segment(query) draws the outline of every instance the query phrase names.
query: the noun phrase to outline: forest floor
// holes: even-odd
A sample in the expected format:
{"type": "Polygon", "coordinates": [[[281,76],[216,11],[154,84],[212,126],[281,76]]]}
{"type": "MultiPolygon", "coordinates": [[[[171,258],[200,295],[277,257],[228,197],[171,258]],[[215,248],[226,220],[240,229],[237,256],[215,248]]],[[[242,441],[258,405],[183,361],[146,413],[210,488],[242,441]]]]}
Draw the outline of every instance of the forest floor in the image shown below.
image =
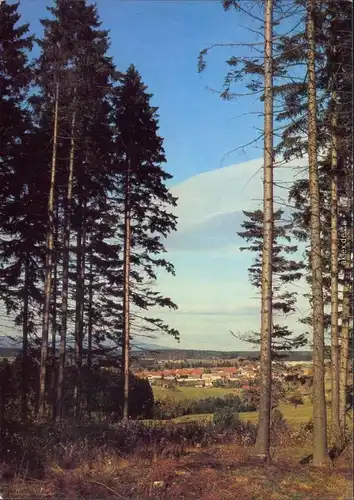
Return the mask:
{"type": "Polygon", "coordinates": [[[299,465],[299,460],[311,451],[309,446],[280,446],[273,450],[272,465],[265,465],[252,458],[252,448],[239,445],[229,445],[214,445],[207,448],[192,448],[179,458],[156,457],[149,460],[136,456],[125,458],[114,457],[108,453],[96,456],[94,461],[83,461],[76,469],[64,470],[54,463],[48,470],[45,477],[40,479],[22,477],[20,472],[11,481],[0,484],[0,492],[4,499],[87,499],[164,500],[313,500],[351,500],[353,488],[352,452],[348,447],[336,462],[325,468],[316,469],[308,465],[299,465]]]}

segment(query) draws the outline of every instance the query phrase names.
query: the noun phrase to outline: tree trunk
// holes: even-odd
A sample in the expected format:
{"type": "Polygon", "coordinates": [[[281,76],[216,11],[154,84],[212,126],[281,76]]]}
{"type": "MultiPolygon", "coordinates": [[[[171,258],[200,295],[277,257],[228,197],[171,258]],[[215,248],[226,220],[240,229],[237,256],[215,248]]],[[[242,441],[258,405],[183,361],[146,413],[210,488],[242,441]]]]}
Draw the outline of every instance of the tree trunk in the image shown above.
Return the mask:
{"type": "Polygon", "coordinates": [[[65,368],[66,349],[68,304],[69,276],[69,257],[71,217],[74,169],[75,147],[75,138],[76,116],[76,111],[74,111],[72,116],[71,131],[71,142],[69,160],[69,164],[68,181],[66,203],[64,218],[63,247],[63,265],[62,288],[61,324],[60,341],[60,349],[59,370],[57,390],[57,400],[56,419],[62,418],[65,368]]]}
{"type": "Polygon", "coordinates": [[[93,322],[93,316],[92,318],[93,312],[93,264],[92,260],[93,258],[93,254],[92,243],[91,245],[89,257],[90,258],[89,271],[89,286],[88,309],[88,346],[87,363],[89,375],[91,373],[92,365],[92,344],[93,322]]]}
{"type": "Polygon", "coordinates": [[[54,243],[53,282],[52,307],[52,341],[51,354],[52,362],[51,385],[51,392],[53,400],[52,403],[52,418],[55,419],[56,409],[55,393],[56,383],[57,368],[56,363],[56,342],[57,320],[57,308],[58,268],[58,237],[59,205],[57,202],[56,211],[55,236],[54,243]]]}
{"type": "Polygon", "coordinates": [[[38,415],[43,419],[45,415],[46,374],[48,350],[48,342],[50,311],[50,306],[52,279],[52,267],[54,235],[53,233],[54,223],[54,208],[55,186],[56,173],[57,151],[58,129],[59,101],[59,82],[57,82],[55,92],[54,112],[53,135],[53,143],[50,187],[48,201],[48,218],[47,249],[45,274],[44,297],[43,318],[40,369],[38,408],[38,415]]]}
{"type": "Polygon", "coordinates": [[[265,460],[270,460],[270,431],[271,409],[271,388],[272,384],[271,363],[272,319],[272,260],[273,238],[273,162],[274,158],[273,151],[273,73],[272,60],[273,0],[265,0],[265,42],[264,75],[265,90],[264,95],[264,183],[263,206],[263,240],[262,263],[262,284],[261,317],[260,376],[261,377],[259,415],[256,449],[257,453],[265,460]]]}
{"type": "Polygon", "coordinates": [[[86,231],[86,222],[85,218],[86,214],[86,200],[83,204],[80,200],[80,213],[81,211],[80,224],[77,237],[77,266],[76,270],[77,274],[76,301],[75,334],[75,361],[76,373],[74,390],[75,408],[75,413],[78,418],[80,412],[80,393],[82,361],[82,355],[84,312],[84,290],[85,268],[85,253],[86,231]]]}
{"type": "MultiPolygon", "coordinates": [[[[92,243],[91,241],[89,256],[89,279],[88,302],[88,320],[87,335],[88,339],[87,354],[87,361],[88,383],[90,384],[92,369],[92,345],[93,323],[93,252],[92,243]]],[[[88,390],[86,399],[87,401],[88,414],[91,415],[90,409],[91,401],[91,397],[90,390],[88,390]]]]}
{"type": "Polygon", "coordinates": [[[346,402],[348,385],[349,365],[349,347],[350,337],[349,333],[352,323],[351,316],[351,312],[352,282],[352,229],[347,227],[346,234],[346,258],[344,276],[343,298],[342,313],[341,344],[340,375],[340,418],[341,436],[344,437],[346,425],[346,402]]]}
{"type": "Polygon", "coordinates": [[[338,332],[338,197],[337,158],[337,134],[336,129],[337,125],[336,106],[336,94],[334,90],[332,97],[333,97],[332,132],[332,142],[331,157],[332,169],[331,192],[331,400],[332,422],[335,443],[339,445],[340,439],[339,394],[339,362],[340,358],[338,332]]]}
{"type": "Polygon", "coordinates": [[[130,198],[130,167],[128,164],[125,181],[124,220],[124,254],[123,287],[123,322],[122,367],[123,389],[123,419],[129,419],[129,376],[130,324],[130,257],[131,235],[131,221],[130,198]]]}
{"type": "Polygon", "coordinates": [[[324,313],[322,267],[321,235],[320,218],[320,200],[317,158],[317,127],[316,80],[315,65],[316,55],[314,14],[315,0],[307,0],[307,29],[308,51],[307,61],[308,71],[308,148],[309,170],[310,222],[311,254],[312,288],[312,301],[313,313],[312,317],[313,339],[313,415],[314,441],[313,462],[315,466],[324,465],[327,461],[327,426],[325,392],[324,373],[324,313]]]}
{"type": "Polygon", "coordinates": [[[26,422],[28,414],[28,386],[27,379],[28,375],[27,370],[29,356],[28,347],[28,324],[29,302],[29,264],[30,262],[29,255],[26,255],[25,266],[23,306],[23,314],[22,329],[23,333],[22,346],[22,399],[21,403],[22,419],[23,422],[26,422]]]}

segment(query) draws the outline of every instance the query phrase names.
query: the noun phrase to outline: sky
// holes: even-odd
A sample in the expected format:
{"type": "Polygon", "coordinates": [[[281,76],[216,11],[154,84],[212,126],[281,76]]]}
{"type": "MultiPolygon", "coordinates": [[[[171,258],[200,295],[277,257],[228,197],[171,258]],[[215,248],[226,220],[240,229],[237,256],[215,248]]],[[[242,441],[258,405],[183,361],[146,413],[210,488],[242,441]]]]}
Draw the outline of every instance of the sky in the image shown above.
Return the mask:
{"type": "MultiPolygon", "coordinates": [[[[167,240],[168,259],[176,266],[176,277],[160,275],[156,286],[179,306],[178,311],[158,312],[165,321],[180,331],[181,344],[162,336],[155,343],[171,347],[232,350],[251,347],[234,338],[229,331],[242,332],[260,329],[260,304],[248,280],[247,268],[251,264],[252,256],[239,250],[240,240],[237,236],[242,220],[242,210],[259,208],[262,194],[262,142],[246,146],[256,138],[262,126],[261,105],[257,96],[241,96],[235,101],[223,101],[212,89],[221,90],[227,67],[224,61],[232,55],[243,55],[251,53],[246,47],[217,47],[209,54],[207,70],[199,75],[197,71],[197,59],[200,51],[213,44],[241,43],[260,41],[255,34],[254,22],[236,12],[224,12],[220,1],[154,0],[97,0],[97,5],[103,28],[110,30],[111,45],[109,55],[113,56],[118,68],[123,71],[133,62],[153,96],[152,104],[159,107],[160,134],[163,138],[167,161],[166,168],[174,177],[170,184],[173,192],[179,199],[177,214],[179,218],[178,231],[167,240]]],[[[30,23],[32,32],[41,35],[40,19],[47,16],[45,6],[51,4],[50,0],[21,0],[22,21],[30,23]]],[[[283,169],[280,175],[285,179],[292,175],[290,169],[283,169]]],[[[247,93],[242,83],[236,88],[239,93],[247,93]]],[[[295,329],[299,329],[296,320],[292,319],[295,329]]]]}

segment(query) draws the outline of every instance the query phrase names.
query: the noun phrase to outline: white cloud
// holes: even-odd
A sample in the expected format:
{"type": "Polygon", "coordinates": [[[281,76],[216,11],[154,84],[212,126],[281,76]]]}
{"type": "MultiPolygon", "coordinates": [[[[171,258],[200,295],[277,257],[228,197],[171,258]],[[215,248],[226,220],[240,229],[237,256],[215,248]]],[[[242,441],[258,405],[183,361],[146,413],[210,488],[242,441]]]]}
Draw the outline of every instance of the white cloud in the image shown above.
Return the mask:
{"type": "MultiPolygon", "coordinates": [[[[171,188],[172,194],[178,198],[178,205],[175,212],[178,217],[178,231],[167,239],[166,245],[168,250],[208,251],[218,249],[226,248],[240,244],[242,240],[236,235],[244,218],[242,211],[251,211],[262,208],[263,178],[262,159],[257,159],[197,175],[171,188]]],[[[276,205],[281,205],[288,197],[288,189],[294,179],[306,163],[306,159],[291,162],[275,169],[274,176],[275,181],[274,196],[276,205]]]]}
{"type": "MultiPolygon", "coordinates": [[[[240,252],[240,246],[245,243],[236,235],[241,229],[240,225],[244,218],[242,210],[251,211],[262,208],[263,175],[262,158],[197,175],[173,187],[171,191],[178,199],[176,214],[179,218],[177,232],[169,237],[166,243],[169,258],[176,266],[176,277],[163,275],[159,276],[158,289],[177,303],[179,310],[162,312],[162,318],[172,326],[179,329],[181,334],[181,347],[198,347],[202,341],[204,348],[233,349],[250,347],[239,343],[229,335],[230,329],[243,332],[260,329],[260,305],[255,291],[249,283],[247,270],[254,256],[248,252],[240,252]]],[[[288,200],[288,189],[296,177],[302,176],[307,162],[305,158],[275,169],[274,178],[276,185],[274,190],[275,202],[278,207],[288,200]]],[[[306,312],[306,301],[300,299],[298,317],[289,318],[289,322],[296,332],[303,331],[303,327],[297,323],[297,319],[306,312]]],[[[174,345],[172,341],[161,339],[164,345],[174,345]]]]}

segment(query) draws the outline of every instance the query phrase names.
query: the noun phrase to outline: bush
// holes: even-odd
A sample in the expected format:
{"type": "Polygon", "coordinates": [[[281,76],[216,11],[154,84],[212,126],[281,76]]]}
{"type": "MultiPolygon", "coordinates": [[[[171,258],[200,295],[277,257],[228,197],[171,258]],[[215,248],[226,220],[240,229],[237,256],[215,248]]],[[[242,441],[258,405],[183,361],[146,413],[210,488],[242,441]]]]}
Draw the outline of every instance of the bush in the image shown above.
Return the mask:
{"type": "Polygon", "coordinates": [[[277,423],[282,421],[284,420],[282,412],[277,408],[274,408],[272,412],[272,421],[277,423]]]}
{"type": "Polygon", "coordinates": [[[12,466],[14,470],[26,464],[32,475],[34,470],[38,478],[44,475],[47,468],[57,464],[62,468],[75,468],[81,463],[94,463],[98,456],[106,454],[124,456],[138,453],[146,458],[158,454],[165,456],[170,455],[174,456],[183,454],[187,446],[202,446],[226,443],[233,439],[242,444],[251,445],[255,442],[256,432],[256,426],[238,421],[234,414],[231,419],[223,419],[224,428],[214,423],[194,422],[188,422],[179,424],[153,423],[148,425],[140,421],[123,421],[113,424],[108,422],[97,424],[73,424],[68,421],[64,421],[56,426],[52,424],[33,424],[29,426],[14,424],[0,430],[0,455],[6,464],[12,466]]]}
{"type": "Polygon", "coordinates": [[[298,407],[296,406],[302,405],[304,404],[302,394],[298,391],[297,391],[290,395],[289,395],[287,399],[290,404],[295,406],[296,409],[298,407]]]}
{"type": "Polygon", "coordinates": [[[154,418],[158,419],[167,420],[187,415],[196,414],[212,414],[224,408],[228,408],[234,412],[256,411],[256,408],[254,404],[241,401],[240,397],[231,393],[226,395],[223,397],[210,397],[199,400],[188,400],[179,402],[172,399],[166,399],[156,402],[154,409],[154,418]]]}
{"type": "Polygon", "coordinates": [[[214,425],[222,430],[227,429],[232,429],[236,428],[239,422],[239,418],[238,414],[234,412],[231,408],[223,408],[216,411],[213,416],[213,421],[214,425]]]}

